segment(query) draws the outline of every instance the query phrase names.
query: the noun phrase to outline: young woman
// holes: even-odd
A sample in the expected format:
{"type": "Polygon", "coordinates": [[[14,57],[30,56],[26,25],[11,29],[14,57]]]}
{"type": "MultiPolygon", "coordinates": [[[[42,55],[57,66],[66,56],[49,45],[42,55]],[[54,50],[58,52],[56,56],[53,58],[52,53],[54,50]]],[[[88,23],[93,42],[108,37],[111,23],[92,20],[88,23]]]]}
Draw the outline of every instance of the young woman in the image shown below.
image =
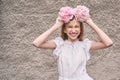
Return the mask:
{"type": "Polygon", "coordinates": [[[56,20],[56,22],[52,27],[42,34],[37,38],[33,41],[33,45],[37,47],[38,48],[50,49],[54,49],[53,53],[56,59],[58,64],[59,80],[93,80],[87,73],[86,68],[86,64],[89,59],[90,59],[90,55],[89,50],[96,50],[105,48],[110,47],[113,43],[111,39],[96,25],[88,15],[89,11],[88,10],[85,6],[78,6],[77,8],[73,9],[69,7],[64,7],[60,9],[59,16],[56,20]],[[87,24],[88,24],[88,26],[94,30],[99,37],[100,39],[100,41],[94,41],[87,39],[89,38],[84,38],[84,33],[83,22],[87,24]],[[61,27],[62,27],[61,32],[61,37],[58,37],[53,40],[47,41],[48,37],[55,31],[59,29],[61,27]],[[82,13],[79,13],[80,12],[82,13]]]}

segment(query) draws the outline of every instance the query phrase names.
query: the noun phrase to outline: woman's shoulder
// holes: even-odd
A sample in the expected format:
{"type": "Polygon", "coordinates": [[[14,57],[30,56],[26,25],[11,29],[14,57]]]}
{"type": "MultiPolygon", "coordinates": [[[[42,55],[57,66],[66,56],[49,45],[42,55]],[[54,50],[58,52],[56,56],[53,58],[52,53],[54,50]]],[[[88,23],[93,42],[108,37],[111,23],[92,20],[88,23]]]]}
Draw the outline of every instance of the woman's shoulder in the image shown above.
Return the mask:
{"type": "Polygon", "coordinates": [[[59,40],[63,41],[63,38],[59,36],[55,38],[55,40],[59,40]]]}
{"type": "Polygon", "coordinates": [[[63,38],[59,36],[60,37],[57,37],[53,40],[56,44],[58,46],[62,45],[64,42],[63,38]]]}
{"type": "Polygon", "coordinates": [[[87,49],[88,48],[90,48],[91,44],[92,41],[88,38],[84,38],[82,42],[83,47],[87,49]]]}
{"type": "Polygon", "coordinates": [[[63,42],[64,42],[63,38],[59,36],[60,37],[56,37],[54,40],[54,41],[63,42]]]}
{"type": "Polygon", "coordinates": [[[89,42],[91,40],[88,38],[84,38],[82,42],[85,43],[89,42]]]}
{"type": "Polygon", "coordinates": [[[81,41],[79,41],[80,45],[81,46],[85,47],[86,46],[89,44],[91,44],[91,40],[89,38],[85,38],[81,41]]]}

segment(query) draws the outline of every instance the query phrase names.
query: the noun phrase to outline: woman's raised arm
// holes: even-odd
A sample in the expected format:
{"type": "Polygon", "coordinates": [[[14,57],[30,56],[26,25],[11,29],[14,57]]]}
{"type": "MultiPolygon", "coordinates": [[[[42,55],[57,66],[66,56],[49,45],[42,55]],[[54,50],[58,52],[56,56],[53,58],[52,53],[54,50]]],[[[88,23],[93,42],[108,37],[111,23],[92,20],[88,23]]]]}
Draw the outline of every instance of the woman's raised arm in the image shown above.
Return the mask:
{"type": "Polygon", "coordinates": [[[96,41],[92,41],[91,47],[90,50],[94,50],[101,49],[109,47],[113,44],[112,40],[109,38],[107,34],[104,34],[106,33],[102,31],[104,30],[102,30],[93,22],[91,18],[90,18],[84,22],[87,23],[97,34],[101,40],[97,42],[96,41]]]}
{"type": "Polygon", "coordinates": [[[56,23],[49,29],[45,32],[43,33],[32,42],[32,44],[38,48],[41,48],[52,49],[56,47],[56,45],[52,40],[48,41],[45,40],[55,31],[64,24],[63,23],[63,22],[58,19],[60,18],[57,18],[56,21],[56,23]]]}

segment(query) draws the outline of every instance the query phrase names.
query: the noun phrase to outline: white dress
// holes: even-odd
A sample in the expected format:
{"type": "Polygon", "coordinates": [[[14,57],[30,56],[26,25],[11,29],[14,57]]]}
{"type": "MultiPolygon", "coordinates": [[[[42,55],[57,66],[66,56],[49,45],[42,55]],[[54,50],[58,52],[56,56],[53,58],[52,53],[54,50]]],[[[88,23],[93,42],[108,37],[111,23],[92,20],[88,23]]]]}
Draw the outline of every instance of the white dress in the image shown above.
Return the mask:
{"type": "Polygon", "coordinates": [[[87,38],[82,41],[76,40],[78,41],[73,42],[73,43],[67,40],[64,40],[60,37],[58,37],[53,40],[56,44],[58,46],[54,49],[53,54],[56,60],[57,60],[58,68],[59,76],[59,80],[94,80],[87,74],[86,67],[86,62],[90,59],[90,55],[89,50],[91,45],[91,41],[87,38]]]}

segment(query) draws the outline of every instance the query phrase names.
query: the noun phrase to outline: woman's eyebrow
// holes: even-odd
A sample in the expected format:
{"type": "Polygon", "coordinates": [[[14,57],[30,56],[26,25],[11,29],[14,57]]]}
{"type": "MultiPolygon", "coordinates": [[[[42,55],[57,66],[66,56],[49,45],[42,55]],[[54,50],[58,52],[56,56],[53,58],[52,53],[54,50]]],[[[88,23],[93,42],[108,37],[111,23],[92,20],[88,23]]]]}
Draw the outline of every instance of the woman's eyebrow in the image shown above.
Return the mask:
{"type": "Polygon", "coordinates": [[[74,27],[72,26],[67,26],[70,27],[74,27]]]}

